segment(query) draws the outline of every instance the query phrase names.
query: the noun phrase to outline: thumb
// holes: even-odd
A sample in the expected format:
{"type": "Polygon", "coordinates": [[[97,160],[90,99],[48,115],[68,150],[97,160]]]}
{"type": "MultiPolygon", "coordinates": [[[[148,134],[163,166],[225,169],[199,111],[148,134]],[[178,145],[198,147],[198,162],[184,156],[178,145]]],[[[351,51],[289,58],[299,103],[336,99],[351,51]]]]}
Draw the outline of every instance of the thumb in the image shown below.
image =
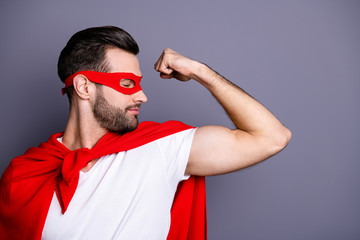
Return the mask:
{"type": "Polygon", "coordinates": [[[164,74],[169,75],[173,72],[173,71],[174,70],[169,67],[165,66],[159,71],[164,74]]]}

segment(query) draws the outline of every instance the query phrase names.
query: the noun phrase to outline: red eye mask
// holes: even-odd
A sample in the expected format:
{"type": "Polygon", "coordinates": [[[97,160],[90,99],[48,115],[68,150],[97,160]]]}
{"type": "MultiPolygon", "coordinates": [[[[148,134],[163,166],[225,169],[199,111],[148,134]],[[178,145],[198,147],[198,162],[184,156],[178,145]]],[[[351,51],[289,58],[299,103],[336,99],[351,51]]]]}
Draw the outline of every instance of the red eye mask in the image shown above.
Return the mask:
{"type": "Polygon", "coordinates": [[[65,81],[65,87],[61,89],[63,96],[66,92],[66,88],[73,85],[73,78],[77,75],[83,75],[92,82],[98,83],[112,88],[115,90],[127,95],[133,94],[137,92],[142,90],[140,83],[142,76],[138,76],[132,73],[118,72],[112,73],[108,73],[92,71],[80,71],[68,77],[65,81]]]}

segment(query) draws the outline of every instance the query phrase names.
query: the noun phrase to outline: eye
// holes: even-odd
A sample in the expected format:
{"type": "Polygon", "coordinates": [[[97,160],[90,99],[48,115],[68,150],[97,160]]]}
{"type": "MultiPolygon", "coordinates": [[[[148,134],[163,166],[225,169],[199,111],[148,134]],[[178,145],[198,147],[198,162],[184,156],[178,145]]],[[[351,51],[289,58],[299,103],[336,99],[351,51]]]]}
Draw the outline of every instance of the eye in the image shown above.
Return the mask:
{"type": "Polygon", "coordinates": [[[131,88],[135,87],[135,82],[133,80],[129,79],[121,79],[120,82],[120,86],[126,88],[131,88]]]}

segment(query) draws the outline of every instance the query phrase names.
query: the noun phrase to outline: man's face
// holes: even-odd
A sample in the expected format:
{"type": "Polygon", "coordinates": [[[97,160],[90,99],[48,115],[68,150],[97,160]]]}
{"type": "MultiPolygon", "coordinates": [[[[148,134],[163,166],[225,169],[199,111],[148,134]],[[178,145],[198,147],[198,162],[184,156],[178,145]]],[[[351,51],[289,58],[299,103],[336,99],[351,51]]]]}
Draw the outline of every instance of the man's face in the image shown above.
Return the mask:
{"type": "Polygon", "coordinates": [[[116,107],[108,103],[104,96],[102,89],[102,86],[97,86],[95,103],[93,109],[93,111],[95,118],[101,127],[114,132],[118,132],[122,134],[136,129],[138,125],[138,114],[125,114],[131,109],[139,109],[140,104],[135,104],[127,106],[124,108],[116,107]]]}
{"type": "MultiPolygon", "coordinates": [[[[136,129],[138,125],[138,117],[140,105],[148,100],[142,90],[128,96],[104,85],[96,86],[96,94],[93,109],[94,116],[101,127],[114,132],[124,133],[136,129]]],[[[129,72],[139,76],[141,76],[138,59],[135,55],[117,48],[107,49],[106,57],[110,67],[110,72],[129,72]]],[[[127,80],[120,83],[124,87],[128,86],[129,82],[127,80]]]]}

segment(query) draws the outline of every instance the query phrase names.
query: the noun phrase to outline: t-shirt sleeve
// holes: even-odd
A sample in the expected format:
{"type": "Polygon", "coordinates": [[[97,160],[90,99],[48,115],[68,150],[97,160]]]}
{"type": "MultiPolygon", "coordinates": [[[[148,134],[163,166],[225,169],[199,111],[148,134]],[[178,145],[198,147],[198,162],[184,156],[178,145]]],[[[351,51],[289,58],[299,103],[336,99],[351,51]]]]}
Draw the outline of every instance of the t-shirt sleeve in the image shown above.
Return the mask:
{"type": "Polygon", "coordinates": [[[167,172],[168,174],[169,182],[175,185],[175,186],[181,181],[189,178],[189,176],[185,174],[186,167],[187,165],[194,134],[196,130],[194,127],[194,129],[190,129],[179,132],[163,138],[157,141],[159,147],[163,155],[167,172]]]}

